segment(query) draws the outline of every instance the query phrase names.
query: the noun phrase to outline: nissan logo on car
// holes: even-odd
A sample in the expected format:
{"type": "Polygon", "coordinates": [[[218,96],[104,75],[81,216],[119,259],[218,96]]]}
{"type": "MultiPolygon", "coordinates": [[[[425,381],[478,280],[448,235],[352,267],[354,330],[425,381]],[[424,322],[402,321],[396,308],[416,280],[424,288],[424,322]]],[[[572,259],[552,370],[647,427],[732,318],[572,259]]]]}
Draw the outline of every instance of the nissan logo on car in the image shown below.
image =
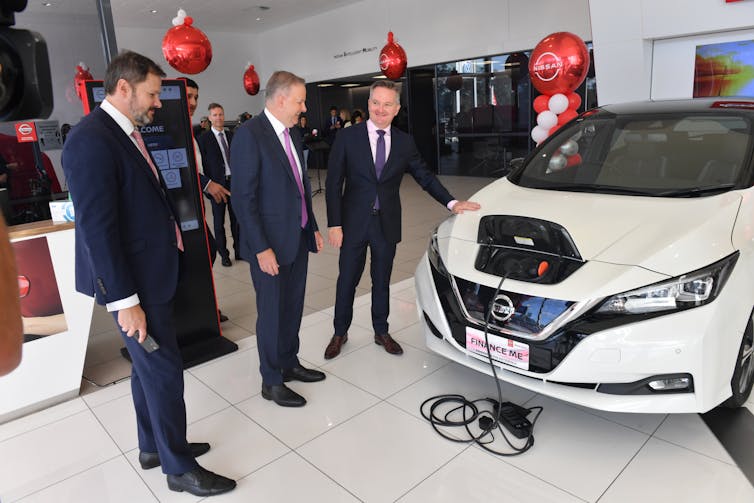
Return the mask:
{"type": "Polygon", "coordinates": [[[500,322],[506,322],[514,315],[515,309],[512,300],[507,295],[499,294],[495,298],[492,304],[492,310],[491,314],[494,319],[500,322]]]}

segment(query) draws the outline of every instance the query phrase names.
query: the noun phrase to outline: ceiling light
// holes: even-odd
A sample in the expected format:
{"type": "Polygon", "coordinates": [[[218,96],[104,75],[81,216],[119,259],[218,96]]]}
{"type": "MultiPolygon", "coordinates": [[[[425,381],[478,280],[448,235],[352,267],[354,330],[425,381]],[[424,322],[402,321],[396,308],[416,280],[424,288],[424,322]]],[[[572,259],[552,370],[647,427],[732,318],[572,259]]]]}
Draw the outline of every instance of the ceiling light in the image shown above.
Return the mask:
{"type": "Polygon", "coordinates": [[[361,85],[357,83],[348,83],[346,84],[341,84],[340,86],[345,88],[352,87],[357,87],[361,85]]]}
{"type": "Polygon", "coordinates": [[[257,8],[262,11],[265,11],[270,10],[270,7],[268,6],[261,5],[257,6],[257,8]]]}
{"type": "Polygon", "coordinates": [[[388,78],[384,75],[376,75],[371,78],[375,79],[384,79],[388,78]]]}
{"type": "Polygon", "coordinates": [[[50,2],[44,2],[43,5],[45,7],[50,7],[54,5],[50,2]]]}
{"type": "Polygon", "coordinates": [[[317,87],[330,87],[336,85],[332,83],[321,83],[317,85],[319,86],[317,87]]]}
{"type": "Polygon", "coordinates": [[[262,18],[261,17],[257,17],[256,20],[257,21],[262,21],[262,18]]]}
{"type": "Polygon", "coordinates": [[[158,12],[158,10],[154,9],[152,9],[149,11],[153,14],[159,13],[158,12]]]}

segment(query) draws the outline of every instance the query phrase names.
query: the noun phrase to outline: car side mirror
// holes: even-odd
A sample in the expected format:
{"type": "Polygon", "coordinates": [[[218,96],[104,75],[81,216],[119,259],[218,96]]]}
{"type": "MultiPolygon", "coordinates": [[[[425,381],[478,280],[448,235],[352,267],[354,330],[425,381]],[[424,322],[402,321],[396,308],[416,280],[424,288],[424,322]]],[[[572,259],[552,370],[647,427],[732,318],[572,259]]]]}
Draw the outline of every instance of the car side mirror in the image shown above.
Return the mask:
{"type": "Polygon", "coordinates": [[[515,158],[513,159],[509,162],[511,170],[512,171],[520,169],[523,166],[525,158],[521,157],[519,158],[515,158]]]}

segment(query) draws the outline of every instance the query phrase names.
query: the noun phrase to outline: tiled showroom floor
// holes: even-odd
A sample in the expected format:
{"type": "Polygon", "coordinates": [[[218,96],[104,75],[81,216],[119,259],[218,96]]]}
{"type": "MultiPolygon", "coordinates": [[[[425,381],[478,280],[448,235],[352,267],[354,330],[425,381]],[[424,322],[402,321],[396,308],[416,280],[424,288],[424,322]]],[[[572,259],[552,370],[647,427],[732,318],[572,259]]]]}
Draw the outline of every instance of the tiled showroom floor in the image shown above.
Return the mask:
{"type": "MultiPolygon", "coordinates": [[[[311,258],[300,356],[305,365],[317,367],[328,374],[326,381],[311,384],[293,383],[291,387],[305,395],[309,403],[301,409],[285,409],[261,398],[255,336],[255,307],[246,263],[215,269],[219,305],[231,320],[223,325],[224,335],[239,344],[239,351],[185,371],[189,440],[210,442],[213,449],[199,460],[204,467],[239,480],[238,489],[210,501],[267,502],[530,502],[754,502],[754,488],[698,415],[639,415],[604,413],[566,404],[508,385],[503,385],[504,398],[524,405],[545,407],[535,429],[535,446],[518,457],[496,457],[475,446],[450,442],[438,436],[419,414],[419,405],[428,397],[443,393],[459,393],[471,398],[495,396],[495,383],[489,378],[430,353],[425,348],[414,303],[413,271],[426,246],[429,232],[447,213],[421,191],[409,176],[403,183],[404,241],[399,245],[391,290],[391,331],[406,352],[397,358],[372,343],[367,278],[361,281],[353,325],[343,355],[326,362],[322,353],[332,333],[332,313],[338,253],[331,249],[311,258]]],[[[138,469],[135,423],[128,380],[100,388],[85,383],[80,397],[0,426],[0,498],[1,502],[147,502],[198,501],[188,494],[170,492],[160,471],[138,469]]],[[[96,311],[85,371],[87,378],[102,385],[128,375],[128,364],[118,356],[119,343],[107,313],[96,311]]],[[[444,182],[457,197],[466,198],[489,180],[445,177],[444,182]]],[[[325,229],[324,198],[317,194],[315,204],[320,226],[325,229]]],[[[500,440],[492,447],[505,449],[500,440]]]]}

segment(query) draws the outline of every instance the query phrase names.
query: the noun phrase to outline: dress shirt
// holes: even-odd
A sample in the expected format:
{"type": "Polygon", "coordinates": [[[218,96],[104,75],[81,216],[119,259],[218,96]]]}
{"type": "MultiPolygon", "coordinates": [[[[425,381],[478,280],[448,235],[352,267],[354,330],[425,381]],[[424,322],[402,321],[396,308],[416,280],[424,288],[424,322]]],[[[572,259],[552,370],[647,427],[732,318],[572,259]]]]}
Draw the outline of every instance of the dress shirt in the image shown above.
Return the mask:
{"type": "MultiPolygon", "coordinates": [[[[203,163],[198,143],[195,138],[192,138],[194,147],[195,157],[197,169],[199,173],[204,174],[203,163]]],[[[208,187],[211,180],[203,187],[202,191],[206,192],[208,187]]]]}
{"type": "Polygon", "coordinates": [[[227,134],[224,130],[216,130],[214,126],[211,129],[215,137],[221,152],[222,157],[224,161],[225,167],[225,176],[230,176],[231,174],[229,164],[229,160],[226,156],[222,141],[219,136],[220,133],[222,133],[228,146],[230,148],[228,139],[227,134]]]}
{"type": "MultiPolygon", "coordinates": [[[[281,145],[284,151],[286,151],[284,135],[284,130],[287,129],[284,124],[277,119],[266,107],[264,113],[270,122],[281,145]]],[[[292,142],[292,151],[299,173],[299,175],[303,184],[303,174],[300,159],[299,161],[297,150],[292,142]]]]}
{"type": "MultiPolygon", "coordinates": [[[[105,98],[99,107],[113,119],[124,132],[140,152],[142,151],[132,134],[135,128],[131,120],[122,113],[105,98]]],[[[141,303],[137,294],[133,294],[132,296],[112,302],[106,304],[106,308],[108,312],[117,311],[135,306],[141,303]]]]}

